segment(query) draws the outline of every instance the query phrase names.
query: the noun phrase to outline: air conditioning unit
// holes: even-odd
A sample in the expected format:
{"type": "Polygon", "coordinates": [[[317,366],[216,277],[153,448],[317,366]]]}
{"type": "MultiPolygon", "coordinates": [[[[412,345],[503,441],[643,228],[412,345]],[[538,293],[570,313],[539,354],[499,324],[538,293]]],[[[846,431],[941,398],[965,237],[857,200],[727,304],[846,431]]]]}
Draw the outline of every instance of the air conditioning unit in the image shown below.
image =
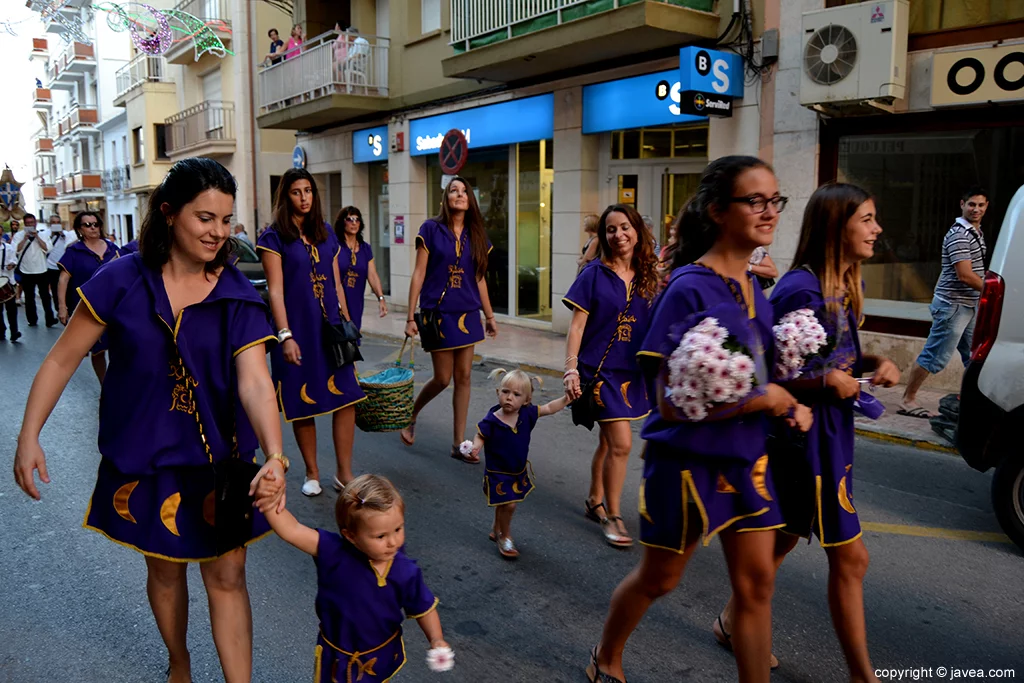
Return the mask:
{"type": "Polygon", "coordinates": [[[892,111],[894,102],[905,98],[907,81],[907,54],[909,11],[909,0],[886,0],[879,2],[866,2],[804,13],[802,19],[803,32],[800,101],[802,105],[827,113],[840,113],[866,109],[892,111]]]}

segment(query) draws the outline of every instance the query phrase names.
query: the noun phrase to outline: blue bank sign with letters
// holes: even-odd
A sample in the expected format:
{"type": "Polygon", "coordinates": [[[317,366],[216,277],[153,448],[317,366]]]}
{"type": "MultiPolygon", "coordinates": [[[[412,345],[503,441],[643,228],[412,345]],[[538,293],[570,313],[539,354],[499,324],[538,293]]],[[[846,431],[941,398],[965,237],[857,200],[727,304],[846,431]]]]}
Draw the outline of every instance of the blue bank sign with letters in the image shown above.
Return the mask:
{"type": "Polygon", "coordinates": [[[461,130],[466,138],[469,149],[498,146],[553,138],[554,120],[554,94],[546,94],[534,97],[513,100],[471,109],[462,110],[410,121],[410,155],[419,156],[438,153],[445,133],[453,129],[461,130]]]}
{"type": "Polygon", "coordinates": [[[353,163],[365,163],[377,161],[384,161],[388,159],[388,125],[383,125],[372,128],[354,131],[352,135],[353,163]]]}
{"type": "Polygon", "coordinates": [[[682,114],[679,107],[680,93],[679,70],[671,70],[585,86],[583,90],[583,135],[651,126],[702,121],[705,117],[682,114]]]}
{"type": "Polygon", "coordinates": [[[680,49],[680,64],[679,75],[681,91],[697,91],[735,98],[742,98],[744,93],[744,71],[742,57],[734,53],[690,46],[680,49]]]}

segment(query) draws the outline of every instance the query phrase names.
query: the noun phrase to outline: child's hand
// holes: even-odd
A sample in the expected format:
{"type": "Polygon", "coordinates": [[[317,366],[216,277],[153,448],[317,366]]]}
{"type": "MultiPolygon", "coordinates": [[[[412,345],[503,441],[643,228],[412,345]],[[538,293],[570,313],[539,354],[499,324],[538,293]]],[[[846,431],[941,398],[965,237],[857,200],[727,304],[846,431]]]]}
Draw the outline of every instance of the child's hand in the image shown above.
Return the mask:
{"type": "Polygon", "coordinates": [[[443,672],[451,670],[454,666],[454,653],[445,641],[441,640],[431,643],[433,647],[427,653],[427,665],[430,670],[434,672],[443,672]]]}

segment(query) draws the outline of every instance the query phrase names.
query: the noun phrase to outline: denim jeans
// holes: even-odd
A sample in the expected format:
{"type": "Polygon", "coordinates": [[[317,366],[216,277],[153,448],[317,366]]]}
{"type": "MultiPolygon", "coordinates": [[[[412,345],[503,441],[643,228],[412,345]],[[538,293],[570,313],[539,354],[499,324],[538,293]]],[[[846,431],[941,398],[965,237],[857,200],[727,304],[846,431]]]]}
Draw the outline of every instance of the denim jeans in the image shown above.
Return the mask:
{"type": "Polygon", "coordinates": [[[977,307],[953,303],[934,297],[930,309],[933,321],[929,334],[924,347],[917,360],[918,365],[932,374],[940,372],[947,366],[955,350],[959,352],[965,367],[969,364],[977,307]]]}

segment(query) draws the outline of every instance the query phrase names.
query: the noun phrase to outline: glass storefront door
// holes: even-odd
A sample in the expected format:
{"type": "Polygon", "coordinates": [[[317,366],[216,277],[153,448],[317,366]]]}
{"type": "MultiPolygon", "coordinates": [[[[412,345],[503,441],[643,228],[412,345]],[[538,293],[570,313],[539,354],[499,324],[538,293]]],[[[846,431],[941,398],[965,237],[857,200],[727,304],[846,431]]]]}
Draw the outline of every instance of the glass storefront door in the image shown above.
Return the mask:
{"type": "Polygon", "coordinates": [[[604,200],[606,205],[616,203],[630,205],[642,215],[650,217],[655,225],[655,237],[661,246],[667,242],[669,228],[677,213],[697,189],[703,164],[615,165],[610,168],[610,177],[604,200]]]}
{"type": "Polygon", "coordinates": [[[390,295],[390,250],[391,244],[389,202],[389,185],[388,164],[383,162],[369,164],[370,184],[370,198],[369,215],[364,215],[367,234],[363,237],[370,242],[376,267],[385,295],[390,295]]]}

